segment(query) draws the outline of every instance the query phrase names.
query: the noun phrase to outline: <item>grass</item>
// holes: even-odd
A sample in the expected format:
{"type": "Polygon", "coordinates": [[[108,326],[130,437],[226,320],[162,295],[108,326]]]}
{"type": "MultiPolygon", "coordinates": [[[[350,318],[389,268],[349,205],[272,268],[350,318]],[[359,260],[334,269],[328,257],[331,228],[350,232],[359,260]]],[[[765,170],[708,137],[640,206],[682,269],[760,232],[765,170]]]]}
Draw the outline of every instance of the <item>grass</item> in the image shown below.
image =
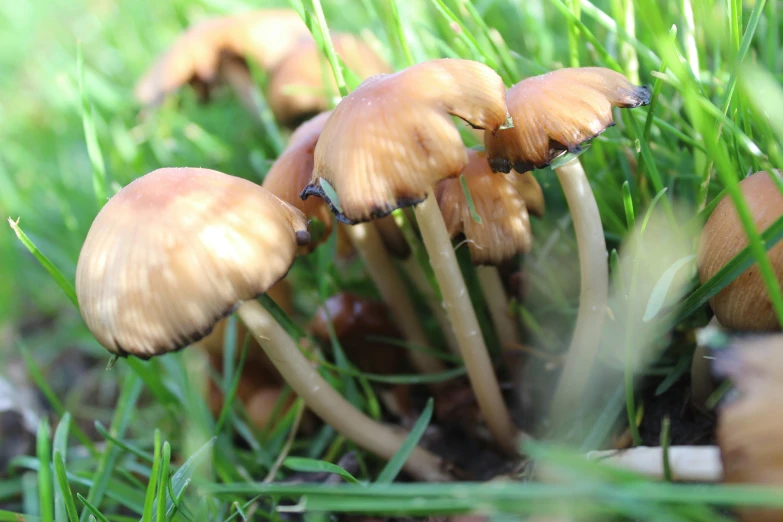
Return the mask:
{"type": "MultiPolygon", "coordinates": [[[[731,486],[691,486],[654,482],[585,462],[570,449],[541,443],[527,448],[540,466],[559,470],[562,483],[410,484],[390,483],[399,470],[399,460],[382,471],[372,457],[360,454],[357,473],[334,469],[350,446],[326,426],[308,437],[292,434],[296,415],[284,414],[274,429],[260,434],[234,399],[243,358],[217,382],[234,404],[213,419],[200,389],[209,377],[201,358],[188,350],[154,361],[120,361],[110,372],[98,371],[97,407],[82,410],[75,386],[60,396],[49,381],[57,373],[56,359],[64,347],[109,360],[81,323],[72,286],[79,250],[91,222],[104,201],[132,179],[161,166],[206,166],[260,182],[286,136],[267,116],[262,127],[228,94],[202,106],[188,89],[153,112],[140,116],[131,94],[135,80],[184,27],[208,16],[281,3],[234,0],[170,1],[35,0],[0,3],[0,211],[11,225],[0,232],[0,341],[0,367],[21,356],[51,409],[52,428],[41,422],[34,457],[18,457],[0,486],[0,520],[278,520],[285,511],[426,515],[477,512],[503,518],[534,513],[574,512],[601,517],[652,520],[721,520],[714,508],[747,505],[783,506],[779,489],[731,486]],[[357,484],[330,486],[261,482],[285,448],[290,456],[275,476],[284,479],[296,468],[334,472],[357,484]]],[[[707,323],[706,301],[756,261],[783,325],[783,296],[764,253],[783,237],[782,219],[765,231],[755,229],[736,184],[750,172],[783,166],[783,103],[780,19],[775,2],[692,0],[438,0],[404,1],[293,0],[319,35],[329,29],[357,32],[397,68],[435,57],[462,57],[481,61],[496,69],[507,84],[565,65],[610,67],[653,87],[653,103],[647,108],[616,112],[617,126],[606,132],[581,156],[598,201],[611,258],[614,294],[635,296],[626,314],[616,300],[610,330],[623,340],[643,331],[648,343],[604,346],[605,361],[619,360],[620,378],[607,380],[592,398],[602,406],[587,414],[573,441],[589,450],[604,444],[618,421],[633,426],[647,409],[634,385],[643,374],[657,373],[668,386],[684,371],[676,350],[693,350],[692,342],[659,348],[657,341],[672,329],[687,331],[707,323]],[[699,286],[690,260],[698,229],[721,196],[736,203],[751,244],[709,282],[699,286]],[[642,252],[662,250],[660,267],[647,268],[642,252]],[[671,224],[668,247],[656,232],[660,222],[671,224]]],[[[534,173],[546,193],[547,217],[533,221],[535,246],[526,263],[530,283],[526,302],[516,307],[537,348],[554,354],[565,348],[577,305],[579,282],[573,272],[576,247],[563,195],[549,170],[534,173]]],[[[296,321],[287,327],[301,335],[301,321],[312,315],[313,305],[340,288],[375,295],[358,266],[334,269],[334,244],[313,258],[299,260],[289,276],[298,289],[296,321]]],[[[340,357],[327,368],[330,382],[354,402],[377,415],[380,407],[368,382],[426,382],[415,376],[365,376],[340,357]]],[[[342,70],[327,40],[321,44],[332,66],[342,70]]],[[[432,412],[428,407],[413,431],[420,436],[432,412]]],[[[353,87],[347,74],[338,83],[341,93],[353,87]]]]}

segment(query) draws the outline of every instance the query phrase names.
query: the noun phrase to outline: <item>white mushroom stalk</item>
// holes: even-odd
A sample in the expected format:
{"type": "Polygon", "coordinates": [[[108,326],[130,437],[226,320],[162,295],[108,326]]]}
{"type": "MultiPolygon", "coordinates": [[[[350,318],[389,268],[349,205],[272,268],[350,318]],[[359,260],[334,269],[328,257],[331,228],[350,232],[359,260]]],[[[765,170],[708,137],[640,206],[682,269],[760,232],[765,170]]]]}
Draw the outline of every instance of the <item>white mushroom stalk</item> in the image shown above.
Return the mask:
{"type": "Polygon", "coordinates": [[[592,451],[587,454],[588,460],[598,460],[609,465],[643,474],[649,477],[660,479],[665,479],[665,458],[667,458],[672,481],[715,483],[721,481],[723,477],[723,468],[721,460],[720,449],[716,446],[671,446],[665,455],[663,447],[639,447],[623,450],[592,451]]]}

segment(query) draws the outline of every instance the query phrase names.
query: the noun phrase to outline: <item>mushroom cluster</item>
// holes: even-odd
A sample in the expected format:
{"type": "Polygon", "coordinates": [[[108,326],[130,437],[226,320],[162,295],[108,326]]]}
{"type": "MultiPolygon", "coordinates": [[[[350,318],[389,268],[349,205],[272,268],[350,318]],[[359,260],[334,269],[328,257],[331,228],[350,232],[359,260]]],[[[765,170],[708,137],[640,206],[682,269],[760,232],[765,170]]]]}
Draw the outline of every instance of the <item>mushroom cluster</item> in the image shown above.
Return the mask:
{"type": "MultiPolygon", "coordinates": [[[[543,191],[529,170],[549,166],[560,154],[581,152],[583,145],[613,124],[611,107],[635,107],[649,102],[649,92],[612,71],[598,68],[566,69],[527,79],[507,90],[500,76],[488,66],[468,59],[434,59],[395,72],[368,46],[352,34],[330,34],[339,58],[358,78],[368,78],[332,108],[336,87],[314,40],[295,11],[261,10],[209,21],[189,29],[138,83],[136,93],[142,105],[154,104],[188,83],[206,98],[222,82],[232,86],[242,100],[252,103],[257,94],[248,63],[257,63],[268,75],[267,99],[278,122],[296,130],[260,185],[213,170],[194,168],[163,168],[142,176],[119,191],[97,214],[78,259],[76,286],[82,317],[100,344],[117,355],[150,358],[198,343],[220,369],[225,318],[234,312],[254,344],[249,348],[247,369],[257,380],[240,386],[239,395],[259,427],[269,423],[270,401],[277,402],[286,383],[312,412],[357,446],[389,460],[403,444],[406,434],[369,418],[335,390],[316,368],[320,352],[290,334],[256,298],[282,285],[297,256],[307,256],[336,232],[358,253],[383,302],[343,292],[323,303],[309,329],[324,345],[337,336],[354,365],[372,374],[403,369],[405,357],[419,373],[440,373],[448,368],[419,315],[428,307],[446,344],[461,356],[480,415],[497,447],[515,457],[528,435],[513,422],[452,241],[464,235],[497,337],[506,348],[520,341],[519,326],[508,303],[507,286],[497,268],[530,251],[533,239],[529,217],[544,215],[543,191]],[[486,152],[465,147],[455,117],[483,135],[486,152]],[[369,340],[368,334],[399,337],[407,349],[385,349],[369,340]],[[422,242],[430,262],[424,267],[412,254],[422,242]]],[[[579,395],[590,366],[574,371],[577,363],[593,362],[605,315],[607,278],[606,251],[598,209],[583,170],[575,158],[556,169],[572,213],[579,249],[582,281],[580,307],[571,350],[556,403],[569,404],[579,395]]],[[[453,479],[441,458],[417,446],[404,466],[414,478],[433,481],[453,479]]],[[[393,392],[402,416],[409,412],[407,392],[393,392]]],[[[212,406],[215,412],[222,407],[219,397],[212,406]]],[[[431,392],[445,389],[433,381],[431,392]]]]}

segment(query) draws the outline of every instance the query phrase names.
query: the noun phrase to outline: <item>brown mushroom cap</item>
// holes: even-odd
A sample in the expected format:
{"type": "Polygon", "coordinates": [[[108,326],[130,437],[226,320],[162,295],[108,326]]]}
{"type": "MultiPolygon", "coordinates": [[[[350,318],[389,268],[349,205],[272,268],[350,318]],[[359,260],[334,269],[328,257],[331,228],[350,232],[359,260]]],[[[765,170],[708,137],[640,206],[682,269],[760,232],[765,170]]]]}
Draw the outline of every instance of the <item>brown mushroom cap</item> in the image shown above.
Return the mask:
{"type": "MultiPolygon", "coordinates": [[[[755,263],[711,299],[710,304],[720,323],[729,329],[748,330],[779,330],[780,326],[758,267],[755,263]]],[[[724,196],[707,221],[701,235],[697,262],[699,279],[702,284],[712,277],[748,244],[746,234],[730,198],[724,196]]],[[[762,232],[783,214],[783,197],[768,173],[763,171],[751,175],[740,182],[739,186],[750,207],[755,225],[762,232]]],[[[775,271],[779,285],[783,283],[783,243],[778,243],[766,253],[775,271]]]]}
{"type": "Polygon", "coordinates": [[[231,312],[238,303],[262,294],[285,275],[292,264],[298,244],[308,240],[305,218],[299,211],[252,182],[212,170],[191,168],[167,168],[154,171],[127,185],[106,204],[94,220],[80,253],[76,274],[76,291],[83,318],[96,339],[108,350],[117,354],[147,357],[179,349],[206,336],[219,319],[231,312]]]}
{"type": "Polygon", "coordinates": [[[597,136],[614,124],[611,107],[630,108],[648,104],[650,100],[649,88],[634,86],[621,74],[609,69],[594,67],[579,68],[567,68],[528,78],[513,86],[507,93],[507,104],[514,126],[493,134],[485,132],[485,146],[490,163],[495,171],[509,172],[512,168],[518,172],[545,167],[556,157],[567,151],[577,153],[585,142],[597,136]]]}
{"type": "Polygon", "coordinates": [[[458,175],[467,163],[467,152],[451,116],[456,116],[479,128],[496,131],[506,120],[505,93],[502,79],[489,67],[474,61],[458,59],[440,59],[417,64],[394,74],[375,76],[367,80],[337,105],[327,123],[315,151],[315,164],[311,182],[302,193],[303,198],[314,195],[326,199],[339,221],[347,223],[363,222],[386,215],[397,208],[421,202],[434,184],[441,179],[458,175]],[[328,182],[338,195],[340,201],[332,201],[322,186],[321,180],[328,182]]]}
{"type": "Polygon", "coordinates": [[[302,211],[308,220],[316,219],[323,224],[324,230],[320,241],[313,241],[301,248],[306,252],[311,251],[330,235],[333,225],[333,217],[327,204],[319,198],[313,198],[306,201],[301,199],[299,195],[311,178],[313,167],[313,152],[323,127],[330,113],[325,112],[304,123],[292,134],[288,147],[273,164],[264,179],[262,186],[284,201],[302,211]]]}
{"type": "Polygon", "coordinates": [[[439,182],[435,190],[436,197],[448,231],[452,238],[463,232],[467,240],[473,263],[480,265],[499,265],[520,253],[528,252],[531,246],[532,238],[528,213],[525,202],[517,187],[517,174],[498,174],[493,172],[483,152],[469,150],[470,161],[462,172],[473,201],[476,212],[481,218],[480,224],[473,219],[459,178],[448,178],[439,182]]]}
{"type": "MultiPolygon", "coordinates": [[[[339,94],[336,83],[328,63],[314,40],[307,40],[301,42],[290,51],[270,74],[270,81],[267,96],[268,103],[277,121],[285,125],[291,126],[314,114],[327,110],[330,106],[329,93],[339,94]]],[[[365,43],[356,36],[338,33],[331,36],[337,54],[349,69],[361,79],[377,74],[390,72],[392,67],[383,60],[365,43]]]]}
{"type": "Polygon", "coordinates": [[[190,82],[209,86],[215,83],[222,59],[253,60],[266,70],[272,69],[300,40],[311,38],[308,28],[293,9],[263,9],[240,14],[211,19],[192,26],[176,40],[166,53],[153,64],[136,85],[135,94],[140,103],[147,105],[158,103],[161,99],[190,82]]]}
{"type": "MultiPolygon", "coordinates": [[[[717,437],[721,452],[725,483],[783,485],[783,447],[780,443],[783,423],[780,412],[783,407],[783,334],[768,334],[735,341],[730,349],[717,352],[714,367],[718,374],[730,378],[739,395],[720,407],[718,418],[717,437]]],[[[757,508],[744,508],[740,511],[741,519],[748,522],[777,522],[783,519],[783,511],[757,508]]]]}

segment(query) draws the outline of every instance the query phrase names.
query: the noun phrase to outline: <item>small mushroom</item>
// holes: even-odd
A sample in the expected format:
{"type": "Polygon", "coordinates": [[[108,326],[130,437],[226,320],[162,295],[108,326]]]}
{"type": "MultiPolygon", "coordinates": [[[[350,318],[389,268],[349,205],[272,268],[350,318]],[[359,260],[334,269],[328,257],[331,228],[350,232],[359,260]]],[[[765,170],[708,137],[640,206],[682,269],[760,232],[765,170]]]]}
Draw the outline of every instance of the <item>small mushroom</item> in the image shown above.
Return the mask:
{"type": "MultiPolygon", "coordinates": [[[[405,434],[379,424],[355,408],[328,384],[269,312],[255,299],[287,274],[299,247],[309,241],[304,214],[252,182],[208,169],[172,168],[156,170],[132,182],[111,198],[94,220],[80,253],[76,274],[76,291],[82,315],[93,336],[108,350],[119,355],[146,358],[181,349],[207,335],[218,320],[235,310],[291,388],[313,412],[358,446],[389,460],[404,442],[405,434]]],[[[448,480],[440,459],[418,447],[404,466],[414,477],[427,480],[448,480]]]]}
{"type": "MultiPolygon", "coordinates": [[[[332,228],[333,218],[326,203],[320,198],[302,200],[298,195],[307,184],[312,174],[314,149],[330,113],[323,113],[303,124],[292,134],[289,146],[272,166],[263,182],[263,186],[282,199],[301,210],[308,219],[318,219],[327,228],[319,240],[325,240],[332,228]]],[[[394,235],[387,221],[380,226],[367,228],[364,235],[356,234],[357,230],[346,230],[349,240],[356,246],[365,262],[371,277],[389,306],[407,340],[418,345],[426,346],[429,342],[416,314],[413,303],[405,289],[404,283],[384,247],[384,242],[388,240],[398,252],[405,240],[394,235]]],[[[427,373],[433,373],[445,370],[444,365],[436,358],[424,353],[410,351],[409,356],[418,370],[427,373]]],[[[315,248],[314,243],[302,250],[315,248]]]]}
{"type": "Polygon", "coordinates": [[[504,348],[519,341],[518,327],[510,315],[509,305],[502,280],[496,266],[510,260],[519,254],[529,252],[532,242],[532,236],[526,203],[518,188],[518,180],[533,175],[494,174],[484,152],[469,150],[470,161],[461,174],[473,201],[476,217],[472,216],[460,178],[447,178],[438,183],[435,192],[448,231],[452,238],[464,233],[473,263],[478,265],[477,273],[495,328],[504,348]]]}
{"type": "MultiPolygon", "coordinates": [[[[773,331],[781,328],[757,264],[754,264],[735,279],[725,288],[710,299],[711,308],[722,325],[730,329],[753,331],[773,331]]],[[[706,223],[701,235],[697,263],[699,279],[702,285],[721,269],[748,244],[747,236],[730,198],[723,198],[718,204],[706,223]]],[[[770,173],[762,171],[751,175],[740,182],[739,186],[750,208],[755,225],[760,232],[767,228],[783,214],[783,196],[771,176],[781,177],[777,170],[770,173]]],[[[778,243],[766,253],[774,268],[779,285],[783,283],[783,243],[778,243]]]]}
{"type": "MultiPolygon", "coordinates": [[[[612,107],[630,108],[648,104],[650,100],[649,88],[633,86],[623,75],[605,68],[585,67],[563,69],[525,79],[507,91],[507,103],[514,127],[494,133],[485,133],[486,152],[493,170],[507,173],[512,169],[521,172],[548,166],[553,160],[566,152],[579,153],[584,144],[613,125],[612,107]]],[[[554,412],[565,413],[577,405],[588,381],[591,367],[596,357],[607,309],[608,283],[608,259],[599,210],[587,177],[578,159],[574,159],[555,169],[564,192],[572,215],[578,246],[581,280],[579,311],[567,358],[551,404],[554,412]]]]}
{"type": "MultiPolygon", "coordinates": [[[[733,396],[725,399],[718,412],[717,438],[723,464],[725,483],[774,486],[783,486],[783,447],[780,442],[783,431],[783,420],[780,415],[783,404],[783,334],[757,334],[743,338],[735,338],[728,349],[717,350],[713,369],[720,376],[730,378],[735,388],[733,396]]],[[[748,508],[738,509],[741,520],[748,522],[783,522],[783,509],[748,508]]]]}
{"type": "MultiPolygon", "coordinates": [[[[328,65],[315,41],[309,39],[301,42],[288,53],[271,73],[267,96],[270,108],[279,123],[292,127],[316,114],[326,110],[330,107],[330,94],[338,93],[337,86],[328,65]]],[[[376,74],[390,72],[392,68],[365,43],[354,35],[337,33],[331,37],[337,54],[351,72],[363,79],[376,74]]]]}
{"type": "Polygon", "coordinates": [[[290,9],[262,9],[228,16],[210,19],[192,26],[174,42],[167,52],[156,61],[138,82],[135,89],[136,97],[142,105],[154,105],[189,83],[207,96],[213,87],[220,83],[229,83],[243,101],[251,107],[254,86],[247,67],[248,60],[257,63],[265,70],[271,70],[301,40],[311,39],[309,30],[295,11],[290,9]]]}
{"type": "Polygon", "coordinates": [[[364,82],[337,105],[327,123],[316,147],[313,177],[301,197],[317,196],[326,200],[339,221],[355,224],[384,216],[401,207],[415,205],[414,210],[471,382],[488,426],[501,447],[510,453],[518,452],[517,431],[506,408],[494,370],[444,223],[433,193],[434,185],[442,179],[457,176],[468,163],[467,151],[452,116],[463,119],[473,126],[494,132],[506,122],[505,91],[502,80],[495,71],[477,62],[459,59],[440,59],[414,65],[394,74],[373,76],[364,82]]]}

